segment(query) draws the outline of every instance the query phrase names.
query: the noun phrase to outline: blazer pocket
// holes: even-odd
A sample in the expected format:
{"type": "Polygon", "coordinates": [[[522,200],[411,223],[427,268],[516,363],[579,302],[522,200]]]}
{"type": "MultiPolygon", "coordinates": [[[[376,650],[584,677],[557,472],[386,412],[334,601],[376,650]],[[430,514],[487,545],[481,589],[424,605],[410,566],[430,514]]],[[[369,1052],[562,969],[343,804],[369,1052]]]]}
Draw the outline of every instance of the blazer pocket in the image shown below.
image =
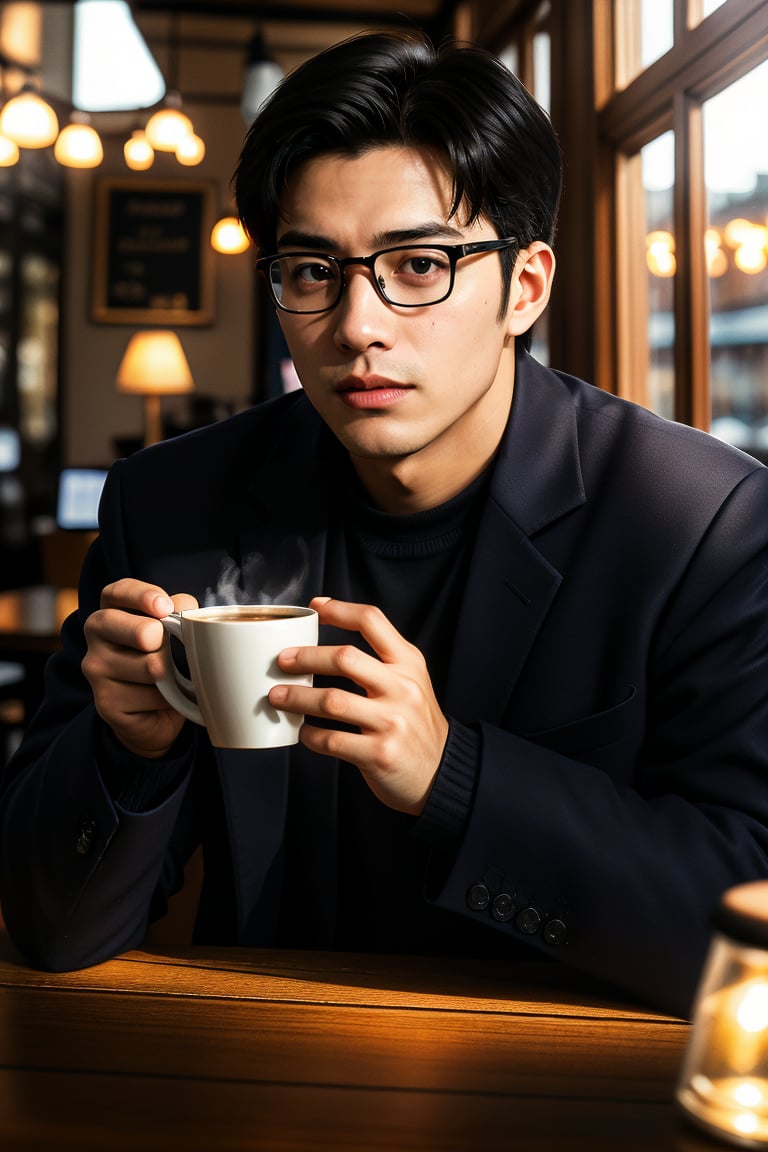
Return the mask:
{"type": "Polygon", "coordinates": [[[607,709],[550,729],[519,733],[523,738],[565,755],[576,756],[602,749],[621,741],[642,737],[644,718],[640,697],[635,686],[629,684],[625,690],[624,698],[618,703],[607,709]]]}

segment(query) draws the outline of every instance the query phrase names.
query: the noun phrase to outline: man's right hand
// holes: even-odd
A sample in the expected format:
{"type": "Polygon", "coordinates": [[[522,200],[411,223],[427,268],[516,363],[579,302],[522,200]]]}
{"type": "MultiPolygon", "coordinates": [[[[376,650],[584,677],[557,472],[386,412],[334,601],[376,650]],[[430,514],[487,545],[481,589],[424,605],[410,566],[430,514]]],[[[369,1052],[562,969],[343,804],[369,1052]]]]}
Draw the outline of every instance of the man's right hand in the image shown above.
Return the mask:
{"type": "Polygon", "coordinates": [[[163,666],[160,652],[165,634],[160,620],[172,611],[188,610],[197,607],[197,600],[183,593],[170,598],[162,588],[135,579],[122,579],[104,588],[99,609],[87,619],[84,628],[88,650],[82,662],[82,670],[92,689],[97,712],[112,729],[119,740],[132,753],[149,758],[161,758],[171,748],[185,722],[183,717],[169,706],[155,685],[163,666]]]}

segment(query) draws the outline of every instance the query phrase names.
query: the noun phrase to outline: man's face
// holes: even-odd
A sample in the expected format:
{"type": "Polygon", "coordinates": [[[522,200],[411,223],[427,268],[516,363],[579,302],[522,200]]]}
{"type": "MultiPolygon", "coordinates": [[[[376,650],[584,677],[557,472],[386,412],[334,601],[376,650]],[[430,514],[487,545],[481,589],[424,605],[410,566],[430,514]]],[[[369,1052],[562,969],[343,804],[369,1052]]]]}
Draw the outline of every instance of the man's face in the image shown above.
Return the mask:
{"type": "MultiPolygon", "coordinates": [[[[457,491],[488,463],[503,431],[512,397],[514,345],[506,320],[498,321],[503,292],[499,254],[494,252],[466,257],[458,262],[453,292],[447,300],[432,306],[401,309],[382,300],[373,287],[370,271],[362,266],[347,267],[344,296],[332,311],[314,315],[278,314],[300,379],[312,404],[348,450],[364,482],[371,471],[400,470],[412,478],[424,473],[434,494],[426,503],[445,498],[445,470],[461,475],[457,491]]],[[[332,154],[310,160],[293,175],[282,201],[277,238],[280,253],[307,250],[343,257],[360,256],[400,243],[457,243],[498,238],[487,220],[464,226],[460,217],[449,220],[452,183],[433,154],[396,147],[381,147],[355,158],[332,154]]]]}

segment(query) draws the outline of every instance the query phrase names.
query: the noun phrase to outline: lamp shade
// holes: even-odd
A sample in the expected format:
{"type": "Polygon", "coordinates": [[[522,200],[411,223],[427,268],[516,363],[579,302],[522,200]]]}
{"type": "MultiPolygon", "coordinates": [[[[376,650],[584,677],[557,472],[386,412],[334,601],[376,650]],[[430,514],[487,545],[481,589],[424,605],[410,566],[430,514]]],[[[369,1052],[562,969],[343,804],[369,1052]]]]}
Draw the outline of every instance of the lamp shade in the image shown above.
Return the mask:
{"type": "Polygon", "coordinates": [[[58,163],[71,168],[91,168],[99,166],[103,159],[103,146],[97,132],[87,123],[75,121],[66,126],[59,135],[54,146],[54,156],[58,163]]]}
{"type": "Polygon", "coordinates": [[[192,120],[181,111],[181,99],[176,91],[168,93],[164,106],[153,114],[146,123],[144,131],[154,151],[163,151],[174,152],[184,138],[193,134],[192,120]]]}
{"type": "Polygon", "coordinates": [[[180,341],[174,331],[157,329],[135,333],[131,338],[124,353],[117,373],[116,384],[119,391],[143,395],[144,399],[145,433],[145,445],[149,446],[162,440],[161,397],[166,394],[185,393],[194,390],[193,378],[180,341]]]}
{"type": "Polygon", "coordinates": [[[176,333],[170,330],[153,330],[135,333],[130,339],[122,358],[115,383],[120,391],[146,395],[155,395],[190,392],[195,388],[190,369],[180,341],[176,333]]]}
{"type": "Polygon", "coordinates": [[[129,140],[125,142],[123,150],[126,165],[132,170],[143,171],[148,169],[154,164],[155,154],[143,130],[134,130],[129,140]]]}
{"type": "Polygon", "coordinates": [[[19,159],[19,150],[17,145],[7,137],[0,135],[0,167],[9,167],[15,165],[19,159]]]}
{"type": "Polygon", "coordinates": [[[184,166],[195,166],[200,163],[204,158],[206,149],[205,144],[201,137],[195,133],[191,133],[180,141],[175,151],[177,161],[184,166]]]}
{"type": "Polygon", "coordinates": [[[241,115],[246,125],[251,125],[264,101],[268,98],[283,78],[284,74],[282,69],[273,59],[266,46],[263,36],[258,31],[250,42],[246,64],[241,101],[241,115]]]}
{"type": "Polygon", "coordinates": [[[44,148],[53,143],[58,134],[58,119],[53,108],[30,87],[24,86],[17,96],[8,101],[0,115],[0,132],[20,147],[31,148],[44,148]]]}

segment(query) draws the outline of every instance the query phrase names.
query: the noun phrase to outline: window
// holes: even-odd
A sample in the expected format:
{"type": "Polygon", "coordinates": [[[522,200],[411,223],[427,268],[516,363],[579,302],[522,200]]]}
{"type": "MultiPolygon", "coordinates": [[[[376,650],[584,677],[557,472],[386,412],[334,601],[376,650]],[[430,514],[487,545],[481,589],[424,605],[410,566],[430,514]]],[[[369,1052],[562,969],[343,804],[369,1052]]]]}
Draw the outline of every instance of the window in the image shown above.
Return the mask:
{"type": "Polygon", "coordinates": [[[768,135],[756,110],[768,108],[768,62],[759,66],[703,104],[704,163],[707,198],[707,224],[705,244],[710,293],[710,360],[712,433],[768,461],[768,135]]]}
{"type": "Polygon", "coordinates": [[[613,76],[604,93],[598,90],[597,126],[601,153],[596,202],[611,207],[597,217],[596,248],[602,253],[597,300],[598,382],[663,414],[710,430],[762,457],[768,456],[768,151],[762,111],[768,103],[768,7],[763,0],[614,0],[613,8],[594,3],[597,76],[613,76]],[[653,35],[643,32],[649,16],[655,25],[653,35]],[[641,47],[630,52],[628,37],[641,47]]]}

